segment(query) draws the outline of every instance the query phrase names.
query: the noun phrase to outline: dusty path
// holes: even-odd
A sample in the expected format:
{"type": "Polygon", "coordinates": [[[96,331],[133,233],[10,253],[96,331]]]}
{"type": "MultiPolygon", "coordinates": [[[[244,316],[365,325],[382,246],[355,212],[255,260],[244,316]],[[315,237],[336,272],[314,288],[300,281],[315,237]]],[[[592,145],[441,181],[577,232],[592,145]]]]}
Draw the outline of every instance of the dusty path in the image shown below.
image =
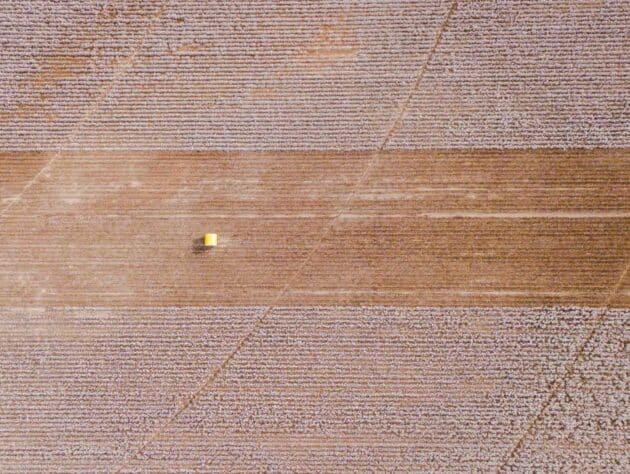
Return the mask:
{"type": "MultiPolygon", "coordinates": [[[[0,232],[0,295],[5,305],[169,306],[174,305],[264,305],[273,302],[284,282],[321,238],[325,228],[372,155],[365,153],[278,153],[88,152],[63,154],[40,181],[2,217],[0,232]],[[196,252],[192,242],[208,230],[218,231],[221,245],[210,252],[196,252]]],[[[630,250],[628,228],[630,220],[628,151],[624,150],[457,151],[383,152],[377,167],[371,171],[302,273],[279,303],[294,305],[401,304],[413,306],[467,304],[487,306],[561,304],[601,305],[622,271],[630,250]]],[[[625,285],[614,305],[625,304],[629,299],[625,285]]],[[[23,162],[15,156],[4,164],[18,170],[23,162]]],[[[25,155],[24,167],[31,167],[30,155],[25,155]]]]}

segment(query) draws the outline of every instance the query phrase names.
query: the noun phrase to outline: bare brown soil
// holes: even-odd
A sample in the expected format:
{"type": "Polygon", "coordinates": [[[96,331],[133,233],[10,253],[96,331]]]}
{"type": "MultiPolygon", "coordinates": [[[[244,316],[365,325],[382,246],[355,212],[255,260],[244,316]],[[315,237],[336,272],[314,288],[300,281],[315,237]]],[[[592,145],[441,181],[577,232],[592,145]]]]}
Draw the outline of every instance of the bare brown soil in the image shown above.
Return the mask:
{"type": "MultiPolygon", "coordinates": [[[[263,305],[273,303],[296,305],[516,305],[564,304],[603,305],[621,274],[630,251],[627,150],[457,151],[310,153],[105,152],[63,153],[25,194],[5,211],[0,229],[0,299],[6,305],[75,305],[134,306],[195,305],[263,305]],[[219,247],[200,253],[193,242],[209,230],[219,234],[219,247]],[[359,189],[352,188],[368,164],[375,164],[359,189]],[[277,302],[278,294],[293,276],[295,280],[277,302]]],[[[26,169],[12,174],[25,177],[32,166],[29,153],[22,162],[16,154],[1,166],[26,169]]],[[[624,289],[614,303],[623,305],[628,296],[624,289]]]]}

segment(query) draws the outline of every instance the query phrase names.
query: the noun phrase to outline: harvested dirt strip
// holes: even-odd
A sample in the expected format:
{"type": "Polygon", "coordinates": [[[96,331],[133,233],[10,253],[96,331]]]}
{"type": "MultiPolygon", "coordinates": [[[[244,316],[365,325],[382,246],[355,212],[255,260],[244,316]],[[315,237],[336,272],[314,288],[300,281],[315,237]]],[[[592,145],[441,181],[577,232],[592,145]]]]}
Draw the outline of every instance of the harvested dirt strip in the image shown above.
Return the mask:
{"type": "MultiPolygon", "coordinates": [[[[315,246],[320,246],[281,303],[289,305],[521,305],[562,304],[603,305],[630,256],[630,166],[628,149],[618,150],[453,150],[382,152],[350,199],[348,194],[374,155],[370,153],[222,152],[66,152],[0,220],[0,303],[7,305],[88,305],[153,306],[176,305],[183,301],[190,305],[270,305],[286,280],[315,246]],[[219,233],[219,247],[210,252],[197,252],[193,241],[209,230],[219,233]],[[344,199],[349,202],[323,241],[321,233],[344,199]]],[[[49,155],[9,153],[0,156],[1,178],[9,198],[33,169],[34,160],[49,155]]],[[[630,299],[626,282],[612,305],[628,307],[630,299]]]]}
{"type": "MultiPolygon", "coordinates": [[[[543,309],[477,309],[349,308],[280,308],[272,310],[252,338],[211,387],[129,467],[129,472],[268,468],[272,470],[401,469],[456,470],[496,468],[515,436],[521,433],[602,310],[567,308],[543,309]]],[[[246,333],[263,308],[41,309],[0,309],[1,375],[0,465],[5,471],[44,470],[105,472],[123,460],[169,414],[246,333]]],[[[628,360],[623,351],[623,337],[627,338],[628,310],[611,310],[567,385],[547,408],[543,429],[524,445],[524,456],[516,456],[511,463],[522,468],[566,468],[582,460],[595,459],[610,466],[628,467],[621,420],[628,360]],[[554,429],[549,442],[537,442],[547,429],[554,429]],[[557,431],[557,424],[571,428],[557,431]]]]}

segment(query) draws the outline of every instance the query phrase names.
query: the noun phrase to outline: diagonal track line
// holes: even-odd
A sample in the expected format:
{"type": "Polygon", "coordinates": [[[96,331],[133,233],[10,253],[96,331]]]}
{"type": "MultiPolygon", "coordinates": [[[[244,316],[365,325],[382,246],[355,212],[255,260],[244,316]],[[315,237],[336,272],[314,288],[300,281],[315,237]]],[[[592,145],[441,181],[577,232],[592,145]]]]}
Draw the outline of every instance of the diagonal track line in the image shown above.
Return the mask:
{"type": "Polygon", "coordinates": [[[506,470],[510,462],[521,449],[526,439],[534,433],[540,421],[544,418],[545,412],[566,382],[572,375],[586,348],[604,322],[612,301],[619,289],[630,268],[630,262],[628,262],[606,300],[602,311],[595,320],[591,329],[578,347],[575,356],[568,361],[565,365],[563,373],[556,378],[549,393],[532,419],[528,424],[524,432],[517,440],[513,447],[507,452],[497,470],[497,472],[502,472],[506,470]]]}
{"type": "Polygon", "coordinates": [[[441,42],[442,37],[457,7],[457,0],[453,0],[437,32],[432,46],[407,95],[395,114],[395,118],[387,130],[381,144],[374,153],[367,165],[340,206],[338,211],[330,220],[317,243],[306,256],[296,270],[289,278],[281,290],[270,304],[256,320],[248,333],[244,336],[216,369],[198,386],[196,390],[183,400],[179,406],[153,433],[148,435],[137,450],[128,456],[113,472],[119,473],[145,452],[148,447],[161,436],[170,425],[185,411],[205,393],[223,371],[231,362],[257,331],[281,298],[285,296],[311,259],[321,248],[323,242],[334,227],[336,222],[343,214],[371,171],[378,163],[382,152],[386,147],[405,116],[413,95],[419,87],[434,55],[441,42]]]}
{"type": "MultiPolygon", "coordinates": [[[[112,75],[112,79],[107,86],[103,87],[90,107],[88,107],[76,124],[68,134],[67,142],[69,147],[76,144],[76,140],[80,133],[82,127],[94,114],[102,104],[109,96],[118,82],[130,69],[135,63],[138,53],[142,50],[147,39],[153,31],[158,21],[162,16],[167,7],[165,2],[152,17],[149,24],[138,43],[125,58],[124,61],[115,68],[112,75]]],[[[62,155],[63,150],[59,149],[44,165],[23,188],[18,195],[14,196],[7,206],[0,210],[0,218],[4,217],[15,204],[20,201],[22,197],[51,167],[62,155]]]]}

